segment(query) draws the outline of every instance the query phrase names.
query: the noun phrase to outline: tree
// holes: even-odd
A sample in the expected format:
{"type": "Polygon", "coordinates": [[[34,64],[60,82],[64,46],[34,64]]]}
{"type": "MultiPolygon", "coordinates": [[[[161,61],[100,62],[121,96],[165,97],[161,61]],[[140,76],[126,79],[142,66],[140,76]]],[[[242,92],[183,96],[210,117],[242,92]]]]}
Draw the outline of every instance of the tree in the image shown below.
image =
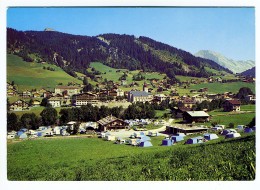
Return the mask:
{"type": "Polygon", "coordinates": [[[41,104],[41,106],[47,107],[51,107],[51,106],[48,102],[48,98],[43,98],[41,104]]]}
{"type": "Polygon", "coordinates": [[[7,111],[10,111],[10,103],[8,97],[7,100],[7,111]]]}
{"type": "Polygon", "coordinates": [[[249,128],[251,128],[255,126],[255,116],[250,123],[248,125],[249,128]]]}
{"type": "Polygon", "coordinates": [[[14,113],[7,113],[7,129],[8,131],[12,131],[13,130],[18,131],[20,128],[18,124],[19,119],[17,115],[14,113]]]}
{"type": "Polygon", "coordinates": [[[251,90],[251,89],[247,87],[244,87],[240,88],[240,89],[238,93],[237,92],[236,98],[242,99],[246,99],[244,98],[248,95],[253,95],[254,94],[251,90]]]}
{"type": "Polygon", "coordinates": [[[24,114],[23,114],[20,120],[21,123],[23,127],[28,128],[26,129],[31,129],[35,130],[38,129],[41,123],[40,117],[39,119],[34,113],[26,113],[24,114]]]}
{"type": "Polygon", "coordinates": [[[29,108],[30,107],[32,106],[34,102],[33,99],[30,99],[29,103],[28,104],[29,108]]]}
{"type": "Polygon", "coordinates": [[[56,123],[57,119],[57,112],[55,108],[47,107],[39,114],[42,116],[42,121],[44,125],[51,125],[56,123]]]}
{"type": "Polygon", "coordinates": [[[234,128],[235,124],[234,126],[234,123],[230,122],[232,123],[229,123],[229,128],[234,128]]]}

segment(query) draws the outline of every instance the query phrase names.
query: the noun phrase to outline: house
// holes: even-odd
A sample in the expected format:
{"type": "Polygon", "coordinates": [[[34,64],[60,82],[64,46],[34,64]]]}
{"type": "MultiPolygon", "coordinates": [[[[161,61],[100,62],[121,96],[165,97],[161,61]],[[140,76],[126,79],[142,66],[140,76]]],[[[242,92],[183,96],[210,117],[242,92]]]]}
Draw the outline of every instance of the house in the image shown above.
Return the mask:
{"type": "Polygon", "coordinates": [[[240,111],[240,107],[242,103],[238,100],[237,99],[233,99],[231,100],[226,100],[223,105],[224,110],[225,112],[236,111],[240,111]]]}
{"type": "Polygon", "coordinates": [[[72,98],[72,102],[70,102],[74,105],[79,106],[86,105],[92,101],[90,100],[93,100],[97,98],[97,95],[93,94],[89,92],[85,92],[85,93],[73,95],[72,98]]]}
{"type": "Polygon", "coordinates": [[[143,91],[130,91],[128,95],[128,101],[133,103],[138,102],[148,102],[152,100],[153,99],[153,95],[150,93],[143,91]]]}
{"type": "Polygon", "coordinates": [[[167,95],[166,97],[164,94],[158,94],[153,97],[157,99],[161,102],[167,99],[167,95]]]}
{"type": "Polygon", "coordinates": [[[127,85],[127,81],[125,80],[121,80],[121,85],[123,86],[127,85]]]}
{"type": "Polygon", "coordinates": [[[204,95],[196,95],[191,98],[196,102],[199,102],[200,103],[206,100],[208,100],[208,98],[204,95]]]}
{"type": "Polygon", "coordinates": [[[109,116],[108,116],[104,118],[103,118],[96,122],[100,125],[99,126],[100,130],[103,131],[113,130],[124,129],[129,129],[129,124],[126,122],[111,115],[109,116]]]}
{"type": "Polygon", "coordinates": [[[43,93],[43,97],[45,98],[49,98],[52,97],[52,93],[49,91],[47,91],[43,93]]]}
{"type": "Polygon", "coordinates": [[[117,95],[115,96],[124,96],[124,91],[121,89],[116,89],[116,90],[117,95]]]}
{"type": "Polygon", "coordinates": [[[202,93],[208,92],[208,88],[202,88],[197,92],[204,92],[202,93]]]}
{"type": "Polygon", "coordinates": [[[22,92],[22,97],[25,98],[30,98],[31,96],[31,92],[27,90],[22,92]]]}
{"type": "Polygon", "coordinates": [[[191,107],[197,103],[192,99],[184,98],[186,99],[182,100],[182,108],[193,108],[191,107]]]}
{"type": "Polygon", "coordinates": [[[38,100],[34,100],[33,103],[34,108],[35,107],[39,107],[41,105],[41,101],[38,100]]]}
{"type": "Polygon", "coordinates": [[[33,96],[35,98],[40,98],[42,96],[38,93],[34,93],[33,96]]]}
{"type": "Polygon", "coordinates": [[[254,95],[248,95],[245,97],[245,101],[249,101],[247,102],[252,101],[256,101],[256,96],[254,95]]]}
{"type": "Polygon", "coordinates": [[[55,90],[55,94],[61,94],[61,95],[65,93],[66,94],[70,96],[80,93],[80,89],[78,87],[70,86],[57,86],[59,87],[55,87],[54,92],[55,90]]]}
{"type": "Polygon", "coordinates": [[[28,103],[23,100],[20,99],[10,104],[10,111],[16,111],[29,110],[30,108],[28,103]]]}
{"type": "Polygon", "coordinates": [[[60,105],[60,99],[53,97],[49,99],[48,98],[48,102],[52,107],[56,108],[54,107],[60,107],[61,103],[60,105]]]}
{"type": "Polygon", "coordinates": [[[205,122],[209,121],[209,116],[206,112],[202,111],[186,111],[188,112],[184,112],[183,115],[183,121],[186,121],[187,123],[198,122],[205,122]]]}

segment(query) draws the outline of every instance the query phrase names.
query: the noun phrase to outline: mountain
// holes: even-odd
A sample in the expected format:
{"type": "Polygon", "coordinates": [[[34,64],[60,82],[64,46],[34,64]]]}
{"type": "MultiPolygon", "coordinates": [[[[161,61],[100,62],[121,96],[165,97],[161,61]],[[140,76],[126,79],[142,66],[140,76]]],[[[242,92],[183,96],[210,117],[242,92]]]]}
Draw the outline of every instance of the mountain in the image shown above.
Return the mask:
{"type": "Polygon", "coordinates": [[[230,59],[227,58],[221,54],[217,52],[215,52],[208,50],[201,50],[195,54],[195,56],[203,58],[209,59],[230,70],[235,73],[240,73],[249,69],[250,69],[255,66],[255,62],[250,60],[246,61],[237,61],[230,59]]]}
{"type": "Polygon", "coordinates": [[[241,73],[241,74],[246,76],[249,75],[255,77],[255,71],[256,73],[255,68],[255,67],[252,68],[247,70],[241,73]]]}
{"type": "Polygon", "coordinates": [[[95,36],[84,36],[67,34],[51,30],[41,31],[19,31],[9,28],[7,30],[7,53],[11,54],[15,54],[23,58],[24,61],[33,61],[40,62],[44,61],[50,64],[55,64],[72,76],[77,76],[75,72],[85,73],[91,62],[101,62],[106,65],[110,66],[114,68],[134,70],[155,71],[168,74],[167,75],[173,82],[177,80],[174,75],[179,75],[201,77],[206,77],[214,75],[208,68],[220,71],[230,72],[229,70],[221,66],[212,60],[196,57],[191,54],[190,53],[162,43],[143,36],[139,37],[138,38],[132,35],[106,34],[95,36]]]}

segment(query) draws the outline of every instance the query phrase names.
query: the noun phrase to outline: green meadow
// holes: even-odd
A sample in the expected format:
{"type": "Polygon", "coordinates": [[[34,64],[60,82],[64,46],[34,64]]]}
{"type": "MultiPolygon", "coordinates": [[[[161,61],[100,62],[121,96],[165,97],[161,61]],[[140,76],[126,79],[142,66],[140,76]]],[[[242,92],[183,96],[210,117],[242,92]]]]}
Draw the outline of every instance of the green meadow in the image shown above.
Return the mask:
{"type": "Polygon", "coordinates": [[[38,89],[44,88],[48,90],[52,90],[53,92],[54,87],[61,83],[66,86],[68,83],[73,81],[78,83],[82,83],[83,82],[69,75],[60,68],[54,65],[38,63],[31,62],[31,63],[23,61],[19,56],[7,54],[7,81],[14,81],[16,85],[17,84],[19,89],[17,90],[21,91],[26,89],[30,90],[35,88],[38,89]],[[50,71],[46,69],[43,69],[43,67],[50,67],[55,69],[55,71],[50,71]]]}
{"type": "MultiPolygon", "coordinates": [[[[161,181],[222,180],[226,181],[235,180],[255,180],[255,134],[242,134],[241,138],[225,140],[224,137],[219,135],[219,139],[206,143],[194,145],[185,145],[181,142],[173,146],[168,147],[160,146],[164,137],[152,137],[151,141],[154,146],[144,148],[127,145],[118,145],[99,138],[56,139],[43,139],[26,141],[15,143],[11,143],[7,145],[7,172],[8,180],[17,181],[26,180],[49,181],[148,181],[152,180],[161,181]]],[[[184,137],[186,139],[191,137],[184,137]]]]}

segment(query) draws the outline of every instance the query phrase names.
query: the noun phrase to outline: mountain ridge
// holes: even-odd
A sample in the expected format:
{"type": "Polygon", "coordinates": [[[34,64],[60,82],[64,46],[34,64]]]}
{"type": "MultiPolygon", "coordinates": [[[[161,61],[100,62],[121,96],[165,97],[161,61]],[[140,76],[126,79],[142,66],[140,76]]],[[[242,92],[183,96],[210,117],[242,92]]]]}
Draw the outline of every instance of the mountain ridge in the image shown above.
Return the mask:
{"type": "Polygon", "coordinates": [[[205,70],[205,66],[220,71],[231,72],[210,59],[198,58],[188,52],[154,40],[144,36],[136,37],[132,35],[108,34],[104,34],[96,36],[85,36],[68,34],[55,31],[27,31],[23,32],[8,28],[7,31],[7,53],[16,54],[23,58],[26,61],[46,61],[49,63],[57,65],[69,74],[73,76],[77,72],[85,73],[91,62],[101,62],[114,68],[125,68],[131,70],[156,71],[166,73],[168,77],[174,81],[176,81],[175,75],[203,77],[208,77],[215,74],[205,70]]]}
{"type": "Polygon", "coordinates": [[[251,60],[243,61],[239,60],[239,61],[227,58],[220,53],[209,50],[201,50],[194,54],[195,56],[204,58],[209,59],[214,61],[220,65],[230,70],[235,73],[240,73],[249,69],[250,69],[255,66],[255,62],[251,60]]]}

